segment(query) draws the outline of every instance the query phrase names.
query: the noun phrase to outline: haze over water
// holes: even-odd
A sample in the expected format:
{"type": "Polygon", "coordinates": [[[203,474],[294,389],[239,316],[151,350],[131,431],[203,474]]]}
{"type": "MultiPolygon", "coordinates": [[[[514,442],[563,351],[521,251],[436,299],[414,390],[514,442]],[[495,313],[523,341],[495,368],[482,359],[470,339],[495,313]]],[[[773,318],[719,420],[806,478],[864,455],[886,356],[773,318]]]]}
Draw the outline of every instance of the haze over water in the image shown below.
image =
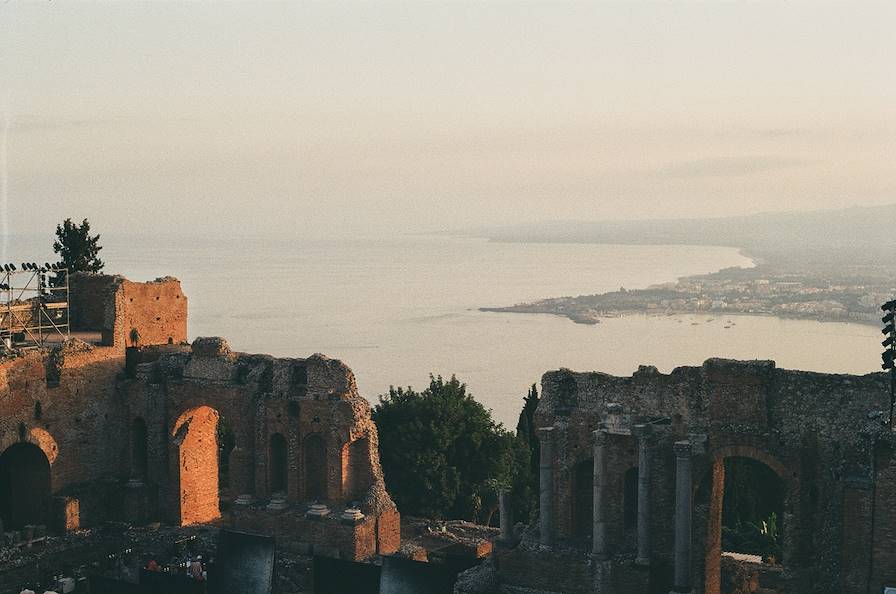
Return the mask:
{"type": "MultiPolygon", "coordinates": [[[[527,386],[539,381],[543,372],[561,367],[629,376],[641,364],[657,366],[664,373],[679,365],[700,365],[707,357],[771,358],[781,367],[834,372],[865,373],[877,370],[879,332],[871,326],[740,316],[625,316],[587,327],[556,316],[478,312],[478,307],[507,305],[535,299],[642,287],[731,266],[752,266],[752,262],[731,248],[680,246],[638,246],[496,243],[477,239],[410,235],[391,239],[301,240],[260,237],[198,239],[194,237],[149,238],[103,235],[105,271],[144,281],[168,274],[180,278],[189,301],[189,336],[225,336],[234,350],[303,358],[317,351],[344,361],[354,370],[361,393],[372,402],[392,385],[426,387],[429,373],[458,376],[497,419],[513,429],[527,386]],[[723,329],[729,319],[736,324],[723,329]]],[[[30,237],[11,241],[12,254],[22,260],[47,254],[49,238],[30,237]]]]}

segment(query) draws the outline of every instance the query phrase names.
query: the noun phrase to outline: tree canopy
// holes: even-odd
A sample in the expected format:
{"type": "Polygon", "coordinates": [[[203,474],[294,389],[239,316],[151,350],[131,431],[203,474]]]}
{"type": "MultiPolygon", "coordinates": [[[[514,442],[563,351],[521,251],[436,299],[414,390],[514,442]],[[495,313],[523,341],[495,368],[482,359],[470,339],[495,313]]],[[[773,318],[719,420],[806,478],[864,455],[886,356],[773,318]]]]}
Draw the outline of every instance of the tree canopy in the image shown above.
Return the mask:
{"type": "Polygon", "coordinates": [[[62,260],[58,263],[68,268],[69,273],[78,272],[89,272],[93,273],[101,271],[104,266],[103,261],[98,258],[98,254],[102,248],[99,244],[100,235],[90,236],[90,225],[86,217],[79,226],[68,217],[62,224],[57,225],[56,232],[57,239],[53,245],[54,252],[58,254],[62,260]]]}
{"type": "Polygon", "coordinates": [[[493,420],[489,411],[466,391],[466,386],[453,376],[447,381],[431,375],[429,387],[419,393],[410,388],[390,388],[389,394],[381,397],[372,414],[379,431],[379,450],[387,488],[403,512],[415,515],[444,518],[462,518],[488,524],[497,508],[497,487],[512,486],[521,462],[528,466],[528,453],[520,455],[516,438],[493,420]]]}

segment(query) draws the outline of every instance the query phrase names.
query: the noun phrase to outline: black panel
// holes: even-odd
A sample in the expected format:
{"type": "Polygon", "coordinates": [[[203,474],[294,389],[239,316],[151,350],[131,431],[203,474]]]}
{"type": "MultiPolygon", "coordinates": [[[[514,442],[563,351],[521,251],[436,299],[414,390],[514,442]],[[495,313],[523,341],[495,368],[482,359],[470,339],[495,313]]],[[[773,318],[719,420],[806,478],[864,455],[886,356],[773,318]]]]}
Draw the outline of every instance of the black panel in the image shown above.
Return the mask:
{"type": "Polygon", "coordinates": [[[214,567],[209,569],[208,580],[208,594],[271,594],[273,589],[274,561],[275,547],[273,538],[225,529],[220,532],[217,558],[214,567]]]}
{"type": "Polygon", "coordinates": [[[419,562],[397,557],[384,557],[380,586],[380,594],[453,594],[454,585],[457,576],[457,572],[448,567],[434,563],[419,562]]]}
{"type": "Polygon", "coordinates": [[[314,557],[314,594],[380,594],[381,568],[377,565],[340,560],[322,557],[314,557]]]}

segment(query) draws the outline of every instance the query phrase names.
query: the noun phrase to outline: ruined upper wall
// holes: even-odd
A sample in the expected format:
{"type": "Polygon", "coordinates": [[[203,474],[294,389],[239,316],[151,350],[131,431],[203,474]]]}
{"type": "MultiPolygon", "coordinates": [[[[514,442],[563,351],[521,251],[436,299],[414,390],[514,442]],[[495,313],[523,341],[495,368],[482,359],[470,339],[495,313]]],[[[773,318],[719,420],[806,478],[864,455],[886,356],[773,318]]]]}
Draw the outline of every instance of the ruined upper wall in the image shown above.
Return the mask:
{"type": "Polygon", "coordinates": [[[809,431],[821,441],[867,442],[859,436],[880,428],[879,413],[889,408],[888,378],[883,372],[859,376],[778,369],[772,361],[739,361],[709,358],[701,367],[678,367],[668,374],[659,373],[654,367],[642,367],[630,377],[619,377],[597,372],[582,373],[565,370],[547,372],[542,379],[543,394],[537,413],[539,427],[559,424],[593,430],[608,417],[625,427],[662,419],[669,420],[673,439],[686,439],[689,433],[714,434],[721,439],[725,434],[796,435],[809,431]]]}
{"type": "MultiPolygon", "coordinates": [[[[370,416],[370,404],[358,394],[353,373],[343,362],[317,354],[302,360],[233,352],[221,338],[197,338],[190,347],[149,347],[140,351],[142,361],[134,364],[134,378],[125,385],[131,420],[145,420],[153,441],[163,443],[175,434],[178,420],[203,407],[212,408],[234,434],[236,446],[230,465],[230,483],[234,496],[247,494],[260,499],[272,495],[275,470],[271,466],[271,445],[275,439],[285,439],[288,468],[285,489],[289,501],[325,500],[332,502],[358,502],[369,511],[378,512],[384,507],[395,509],[383,487],[376,428],[370,416]]],[[[168,470],[158,466],[157,479],[162,483],[168,470]]]]}
{"type": "Polygon", "coordinates": [[[187,340],[187,299],[177,278],[166,277],[147,282],[132,282],[120,276],[78,273],[70,277],[70,310],[73,330],[101,332],[102,344],[119,348],[165,344],[179,344],[187,340]]]}

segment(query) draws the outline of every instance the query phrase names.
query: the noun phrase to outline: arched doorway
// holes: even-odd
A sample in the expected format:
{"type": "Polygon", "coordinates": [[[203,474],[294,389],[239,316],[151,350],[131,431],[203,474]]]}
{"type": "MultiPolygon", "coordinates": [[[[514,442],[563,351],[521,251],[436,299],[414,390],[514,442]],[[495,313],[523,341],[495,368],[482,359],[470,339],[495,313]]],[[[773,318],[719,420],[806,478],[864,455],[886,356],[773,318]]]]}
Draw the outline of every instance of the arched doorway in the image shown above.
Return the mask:
{"type": "Polygon", "coordinates": [[[269,451],[269,492],[273,494],[277,493],[286,494],[288,487],[288,471],[287,440],[281,433],[271,435],[269,451]]]}
{"type": "Polygon", "coordinates": [[[758,580],[759,587],[780,579],[785,548],[784,541],[785,527],[783,521],[788,489],[783,477],[783,467],[766,455],[751,456],[740,449],[733,455],[719,455],[715,459],[710,483],[704,487],[709,496],[709,515],[706,556],[705,594],[723,594],[746,587],[749,580],[758,580]],[[743,580],[743,584],[731,581],[743,580]]]}
{"type": "Polygon", "coordinates": [[[0,456],[0,513],[5,529],[19,529],[30,524],[46,524],[51,494],[50,464],[44,452],[37,445],[22,442],[11,445],[0,456]]]}
{"type": "Polygon", "coordinates": [[[327,499],[326,478],[326,450],[323,438],[320,434],[315,433],[308,436],[304,443],[304,465],[305,493],[306,499],[323,500],[327,499]]]}
{"type": "Polygon", "coordinates": [[[343,446],[343,495],[350,499],[359,499],[363,497],[367,490],[373,482],[370,457],[370,444],[366,436],[343,446]]]}
{"type": "Polygon", "coordinates": [[[141,480],[146,480],[148,471],[148,433],[146,424],[143,419],[138,417],[132,422],[131,437],[132,467],[132,477],[141,480]]]}
{"type": "Polygon", "coordinates": [[[592,458],[578,462],[574,468],[573,485],[573,516],[574,528],[573,533],[578,541],[589,541],[593,533],[593,475],[594,463],[592,458]]]}
{"type": "Polygon", "coordinates": [[[177,507],[179,524],[184,525],[210,522],[220,517],[219,502],[219,473],[218,458],[219,454],[217,430],[219,417],[218,412],[208,406],[202,406],[183,413],[175,424],[173,432],[173,443],[177,453],[173,458],[178,465],[176,471],[178,495],[177,507]]]}

